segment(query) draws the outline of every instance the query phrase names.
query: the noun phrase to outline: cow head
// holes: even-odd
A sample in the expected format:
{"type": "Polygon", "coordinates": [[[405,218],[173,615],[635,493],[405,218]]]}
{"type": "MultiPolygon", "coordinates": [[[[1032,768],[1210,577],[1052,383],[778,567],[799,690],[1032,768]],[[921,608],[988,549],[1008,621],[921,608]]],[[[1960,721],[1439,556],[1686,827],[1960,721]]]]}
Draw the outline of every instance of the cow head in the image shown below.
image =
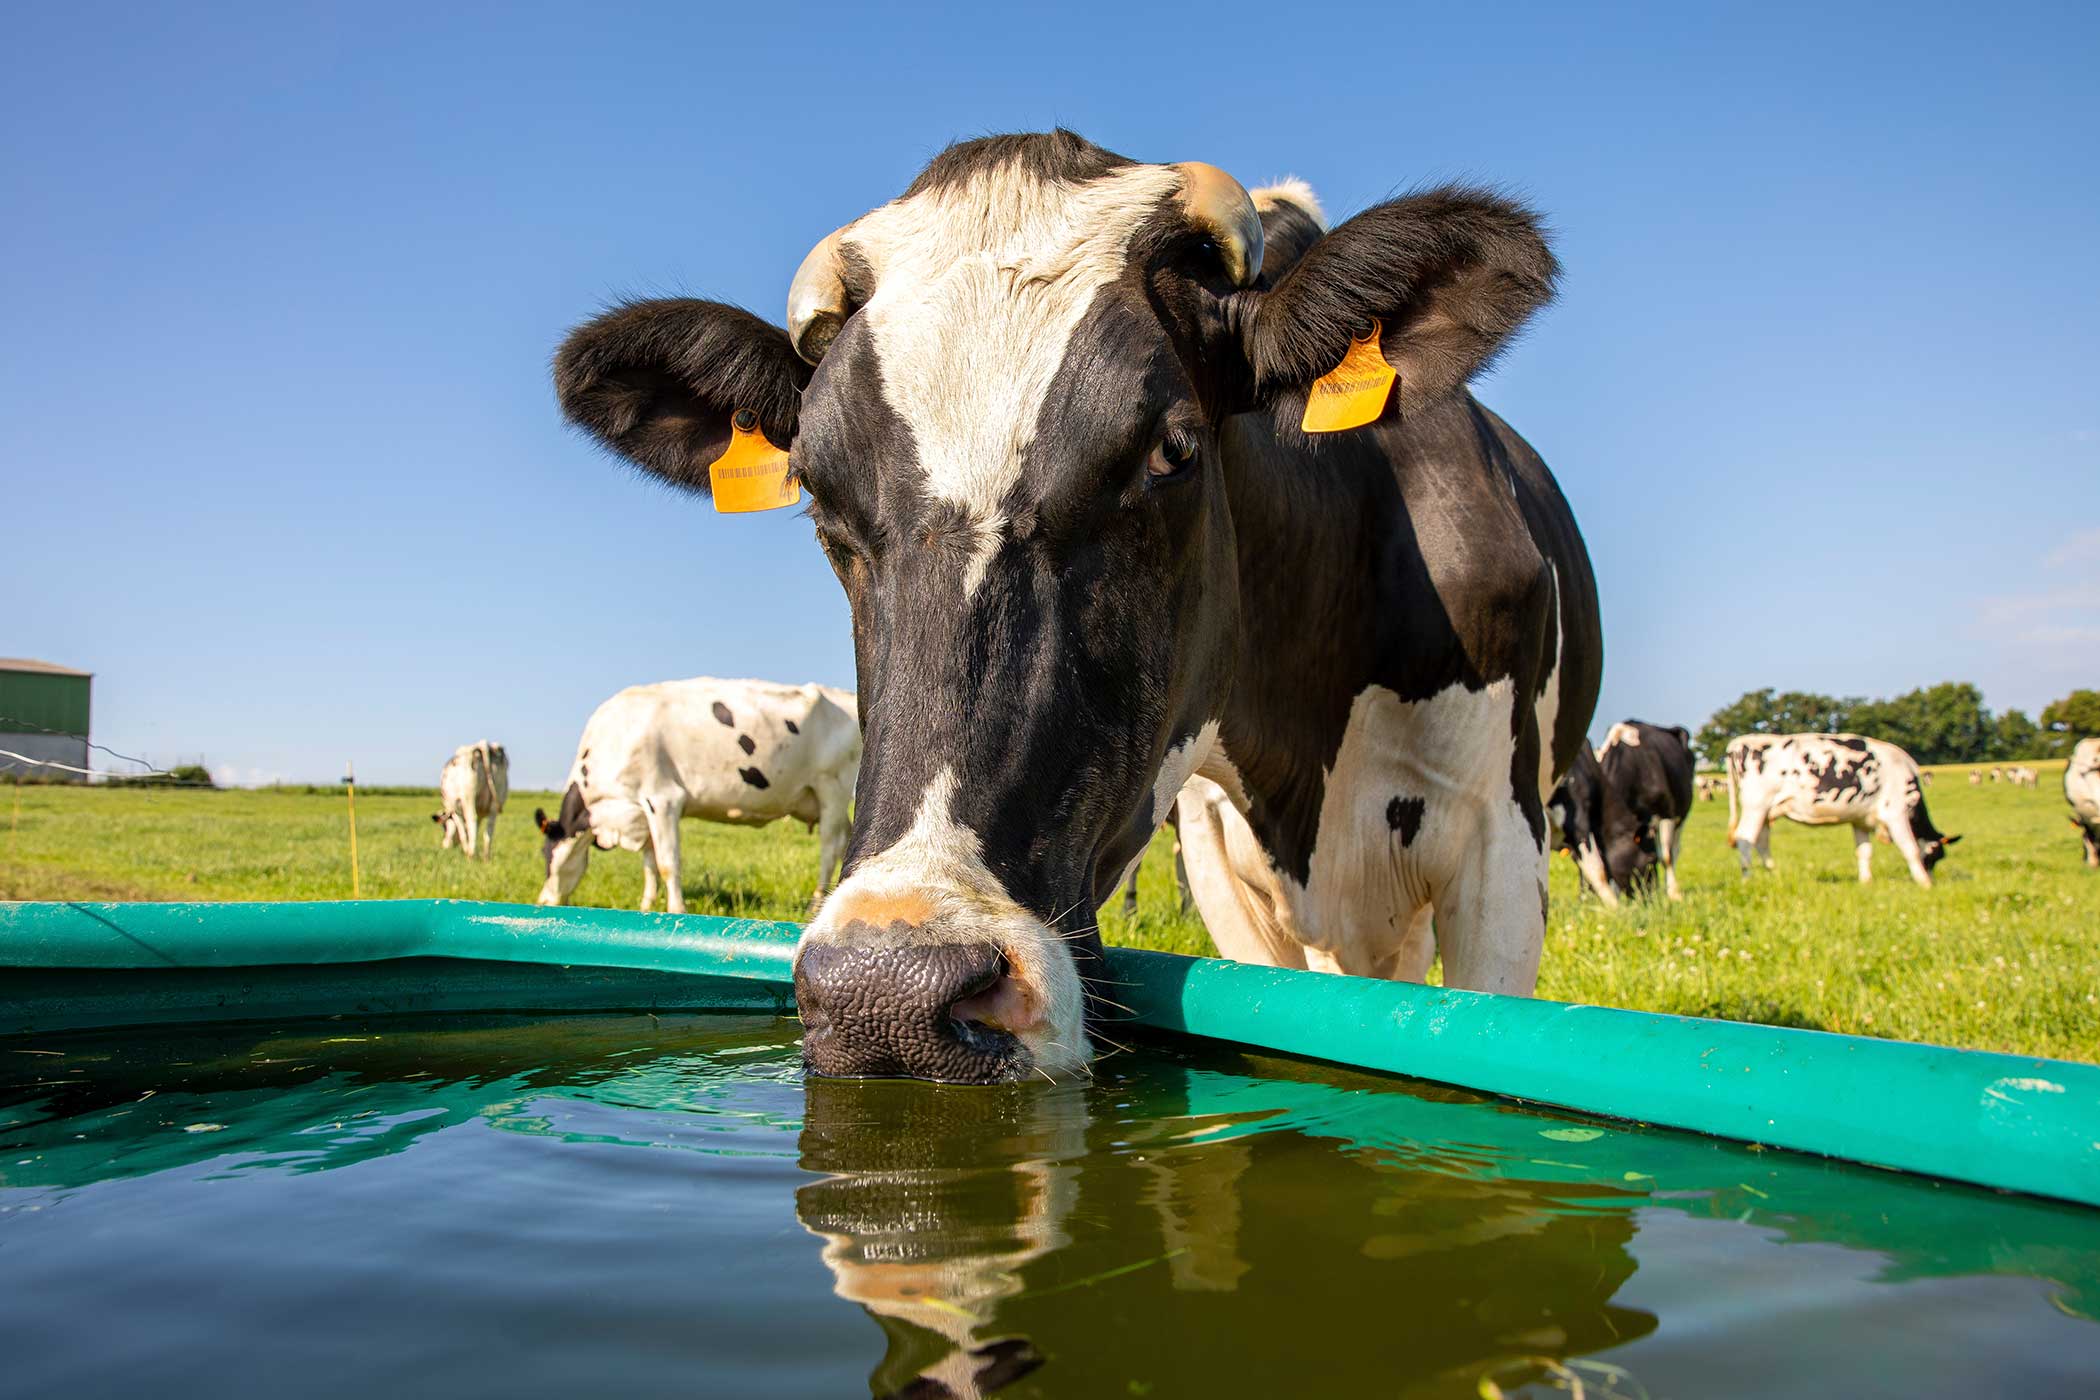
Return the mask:
{"type": "Polygon", "coordinates": [[[559,905],[572,893],[586,871],[592,838],[590,813],[578,785],[572,782],[566,790],[557,816],[551,820],[542,808],[535,808],[534,821],[543,836],[543,859],[546,879],[537,902],[543,905],[559,905]]]}
{"type": "Polygon", "coordinates": [[[1091,1058],[1086,1022],[1101,951],[1093,916],[1209,748],[1234,674],[1239,568],[1220,437],[1229,416],[1276,402],[1282,417],[1376,319],[1404,414],[1455,390],[1548,295],[1556,268],[1530,213],[1492,194],[1448,188],[1378,205],[1323,236],[1309,194],[1252,196],[1215,166],[1137,164],[1062,132],[986,139],[949,148],[898,198],[821,239],[792,281],[785,332],[727,305],[686,299],[630,302],[572,332],[554,366],[568,417],[655,476],[702,491],[740,413],[791,454],[818,538],[851,603],[865,753],[846,877],[805,931],[795,970],[809,1065],[819,1073],[987,1081],[1079,1071],[1091,1058]]]}

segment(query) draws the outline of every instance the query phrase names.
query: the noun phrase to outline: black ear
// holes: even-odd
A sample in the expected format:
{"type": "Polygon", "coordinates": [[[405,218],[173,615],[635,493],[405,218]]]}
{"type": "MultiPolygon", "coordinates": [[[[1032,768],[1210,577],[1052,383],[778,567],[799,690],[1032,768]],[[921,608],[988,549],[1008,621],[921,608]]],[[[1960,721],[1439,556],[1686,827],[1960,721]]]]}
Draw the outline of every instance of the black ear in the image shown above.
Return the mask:
{"type": "Polygon", "coordinates": [[[1259,395],[1303,390],[1339,365],[1353,338],[1380,322],[1384,357],[1399,372],[1401,412],[1406,413],[1451,392],[1488,364],[1529,316],[1551,299],[1559,269],[1534,211],[1490,191],[1454,186],[1427,191],[1371,207],[1316,241],[1239,324],[1259,395]]]}
{"type": "Polygon", "coordinates": [[[543,832],[547,831],[548,823],[546,814],[543,808],[534,808],[534,820],[537,827],[543,832]]]}
{"type": "Polygon", "coordinates": [[[1964,838],[1959,834],[1944,837],[1942,841],[1942,846],[1950,846],[1957,843],[1964,838]]]}
{"type": "Polygon", "coordinates": [[[432,814],[431,819],[434,823],[442,823],[445,815],[441,812],[432,814]]]}
{"type": "Polygon", "coordinates": [[[741,309],[715,302],[681,298],[626,302],[572,331],[554,357],[553,376],[563,414],[611,449],[658,477],[704,493],[709,490],[707,466],[728,445],[732,416],[741,410],[754,411],[767,438],[779,447],[788,448],[795,433],[799,394],[812,370],[794,354],[784,331],[741,309]]]}

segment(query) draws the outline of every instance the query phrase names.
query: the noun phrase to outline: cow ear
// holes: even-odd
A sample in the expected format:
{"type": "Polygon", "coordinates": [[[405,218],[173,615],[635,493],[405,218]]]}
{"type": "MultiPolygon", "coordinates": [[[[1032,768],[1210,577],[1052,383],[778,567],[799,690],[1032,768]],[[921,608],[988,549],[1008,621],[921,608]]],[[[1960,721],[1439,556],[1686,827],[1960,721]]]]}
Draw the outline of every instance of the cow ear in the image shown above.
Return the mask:
{"type": "Polygon", "coordinates": [[[537,828],[543,832],[547,830],[548,822],[546,814],[543,808],[535,808],[533,816],[537,828]]]}
{"type": "Polygon", "coordinates": [[[1378,322],[1384,359],[1398,372],[1400,409],[1404,415],[1450,393],[1491,362],[1529,316],[1551,299],[1559,268],[1536,213],[1491,191],[1453,186],[1418,193],[1368,208],[1313,243],[1238,324],[1257,394],[1264,399],[1305,390],[1340,365],[1352,342],[1378,322]]]}
{"type": "Polygon", "coordinates": [[[1950,846],[1957,843],[1963,839],[1960,834],[1943,837],[1942,846],[1950,846]]]}
{"type": "Polygon", "coordinates": [[[682,298],[627,302],[572,331],[557,352],[552,370],[563,414],[615,452],[662,479],[704,493],[709,490],[708,467],[729,444],[733,416],[754,411],[765,435],[776,447],[789,448],[795,432],[800,391],[811,371],[795,354],[784,331],[743,310],[720,303],[682,298]]]}

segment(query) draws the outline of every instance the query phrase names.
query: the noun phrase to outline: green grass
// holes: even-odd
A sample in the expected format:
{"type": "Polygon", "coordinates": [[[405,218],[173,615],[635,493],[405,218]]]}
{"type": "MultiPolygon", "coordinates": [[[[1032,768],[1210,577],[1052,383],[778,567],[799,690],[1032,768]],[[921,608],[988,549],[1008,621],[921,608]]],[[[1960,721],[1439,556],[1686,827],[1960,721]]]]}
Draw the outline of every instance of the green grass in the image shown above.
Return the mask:
{"type": "MultiPolygon", "coordinates": [[[[1848,831],[1781,824],[1772,839],[1778,871],[1740,878],[1724,841],[1726,802],[1699,803],[1684,836],[1682,904],[1651,900],[1611,914],[1578,893],[1571,863],[1556,859],[1540,996],[2100,1062],[2100,873],[2086,870],[2057,785],[2059,765],[2039,765],[2040,787],[1968,786],[1963,768],[1942,769],[1928,799],[1939,827],[1966,836],[1939,868],[1935,890],[1913,887],[1892,847],[1876,844],[1876,882],[1858,886],[1848,831]]],[[[0,899],[325,899],[351,895],[347,814],[341,793],[124,791],[24,786],[0,797],[0,899]]],[[[433,796],[359,794],[358,821],[363,896],[532,900],[543,875],[532,807],[552,804],[549,794],[513,793],[492,862],[472,863],[437,847],[433,796]]],[[[687,822],[684,888],[692,912],[795,919],[805,915],[816,864],[816,840],[791,823],[758,831],[687,822]]],[[[1142,872],[1140,915],[1126,921],[1116,900],[1101,915],[1109,941],[1193,953],[1213,951],[1199,920],[1178,912],[1163,839],[1142,872]]],[[[595,852],[576,902],[632,908],[640,892],[640,859],[626,852],[595,852]]]]}

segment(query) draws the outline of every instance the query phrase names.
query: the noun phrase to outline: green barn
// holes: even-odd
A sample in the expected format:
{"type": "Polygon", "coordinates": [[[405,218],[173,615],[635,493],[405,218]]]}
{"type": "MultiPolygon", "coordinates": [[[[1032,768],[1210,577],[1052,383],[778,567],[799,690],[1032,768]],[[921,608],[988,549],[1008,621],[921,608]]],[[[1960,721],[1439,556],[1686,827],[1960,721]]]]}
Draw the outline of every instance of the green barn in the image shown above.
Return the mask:
{"type": "Polygon", "coordinates": [[[92,673],[28,658],[0,658],[0,774],[85,782],[88,769],[92,673]]]}

